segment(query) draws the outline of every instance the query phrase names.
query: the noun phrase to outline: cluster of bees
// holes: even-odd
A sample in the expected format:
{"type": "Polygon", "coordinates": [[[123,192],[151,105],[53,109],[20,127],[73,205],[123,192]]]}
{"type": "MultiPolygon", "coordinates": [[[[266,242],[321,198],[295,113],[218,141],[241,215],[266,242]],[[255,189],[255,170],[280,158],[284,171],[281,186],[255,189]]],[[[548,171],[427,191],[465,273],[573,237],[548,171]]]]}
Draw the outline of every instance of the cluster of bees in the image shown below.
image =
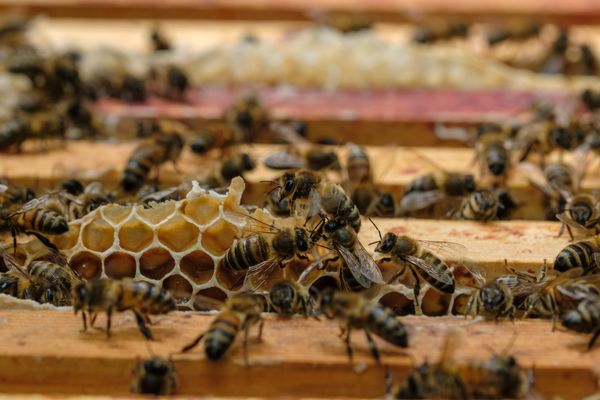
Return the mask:
{"type": "MultiPolygon", "coordinates": [[[[481,172],[480,182],[471,174],[447,171],[431,162],[434,171],[408,183],[400,200],[376,187],[368,154],[359,145],[347,144],[344,168],[334,148],[308,144],[305,125],[300,121],[271,121],[257,97],[246,93],[225,112],[226,132],[209,130],[199,133],[178,122],[164,120],[139,123],[136,134],[146,140],[134,150],[123,169],[118,190],[109,192],[96,183],[85,185],[75,179],[62,182],[57,188],[38,197],[32,189],[9,184],[0,185],[0,229],[11,234],[16,252],[17,234],[32,234],[48,248],[49,254],[24,266],[6,249],[2,256],[7,272],[0,273],[0,293],[57,306],[71,306],[82,315],[84,330],[94,325],[99,313],[107,314],[106,333],[110,337],[112,313],[131,311],[144,338],[153,339],[149,316],[165,314],[177,309],[176,296],[155,284],[130,280],[84,280],[69,265],[56,246],[46,237],[67,232],[71,222],[106,204],[159,202],[183,197],[188,186],[160,188],[158,168],[168,162],[176,163],[186,143],[200,156],[216,148],[223,152],[222,162],[200,183],[207,188],[226,189],[231,179],[255,168],[256,162],[236,145],[251,143],[260,130],[270,129],[277,141],[289,144],[287,150],[267,156],[266,166],[287,171],[273,182],[265,206],[275,218],[267,223],[251,205],[241,216],[248,221],[250,235],[238,238],[223,257],[223,265],[236,279],[241,293],[228,298],[208,329],[180,350],[184,354],[202,343],[208,360],[222,359],[242,332],[245,360],[248,365],[248,331],[255,326],[262,332],[265,310],[286,316],[323,317],[339,321],[348,357],[352,357],[351,331],[363,330],[375,361],[382,360],[373,335],[397,347],[409,347],[412,338],[393,310],[370,301],[364,292],[374,287],[393,284],[408,275],[414,279],[415,310],[420,312],[421,286],[425,283],[443,293],[454,293],[456,285],[453,269],[441,253],[456,246],[452,243],[420,240],[390,232],[380,232],[373,255],[357,239],[365,216],[412,216],[458,199],[447,214],[450,218],[483,221],[506,218],[517,205],[505,187],[507,176],[516,165],[539,153],[543,181],[532,180],[532,184],[546,195],[548,215],[561,221],[571,237],[585,235],[558,252],[550,274],[544,264],[536,277],[507,267],[508,274],[491,279],[466,259],[460,262],[473,278],[472,292],[466,312],[492,320],[532,316],[548,318],[572,331],[591,333],[590,348],[600,334],[600,286],[595,272],[600,265],[600,204],[597,196],[580,192],[581,175],[590,154],[598,151],[600,133],[597,122],[566,118],[553,108],[538,107],[531,120],[517,125],[483,124],[474,132],[462,131],[464,140],[473,144],[481,172]],[[338,271],[341,288],[328,287],[312,294],[307,288],[318,270],[338,271]],[[286,279],[270,284],[275,271],[294,261],[307,263],[297,280],[286,279]],[[547,154],[554,150],[575,152],[574,165],[544,162],[547,154]],[[382,261],[393,264],[398,271],[385,280],[379,265],[382,261]],[[342,184],[326,179],[322,171],[340,172],[342,184]]],[[[49,57],[38,53],[25,39],[26,23],[0,29],[0,42],[14,57],[8,71],[28,77],[32,89],[14,112],[14,117],[0,125],[0,150],[19,150],[24,140],[55,132],[60,137],[91,137],[98,128],[86,102],[104,94],[126,101],[143,101],[150,92],[176,99],[182,98],[188,85],[185,75],[175,67],[153,71],[147,81],[128,76],[99,77],[95,82],[83,82],[79,77],[76,53],[49,57]],[[70,128],[89,133],[66,134],[70,128]]],[[[417,365],[401,384],[388,384],[387,392],[397,398],[452,397],[522,398],[531,392],[532,376],[512,356],[502,353],[484,361],[461,364],[451,359],[451,337],[439,362],[417,365]]],[[[177,381],[174,362],[157,356],[136,363],[131,390],[138,393],[170,394],[176,391],[177,381]]],[[[157,29],[151,36],[156,52],[170,49],[168,42],[157,29]]],[[[592,110],[600,105],[600,95],[586,90],[581,99],[592,110]]],[[[434,41],[422,32],[421,42],[434,41]]]]}

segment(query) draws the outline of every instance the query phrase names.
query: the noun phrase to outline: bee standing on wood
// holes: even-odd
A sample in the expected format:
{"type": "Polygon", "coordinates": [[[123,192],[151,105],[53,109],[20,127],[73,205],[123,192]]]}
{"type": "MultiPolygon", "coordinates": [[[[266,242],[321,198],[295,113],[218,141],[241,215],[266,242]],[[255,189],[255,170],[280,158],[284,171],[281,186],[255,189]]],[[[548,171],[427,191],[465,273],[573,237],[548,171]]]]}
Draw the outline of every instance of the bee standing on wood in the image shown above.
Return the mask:
{"type": "Polygon", "coordinates": [[[130,387],[131,393],[140,394],[146,394],[166,396],[174,394],[176,390],[178,383],[177,375],[173,363],[169,360],[156,356],[154,356],[145,360],[138,359],[133,370],[133,378],[130,387]]]}
{"type": "Polygon", "coordinates": [[[162,164],[168,161],[176,162],[180,155],[184,144],[183,139],[178,133],[166,131],[160,129],[159,133],[152,139],[148,142],[141,145],[136,149],[128,161],[123,173],[123,177],[121,181],[121,185],[124,190],[130,192],[142,186],[146,180],[152,168],[157,168],[162,164]]]}
{"type": "Polygon", "coordinates": [[[346,345],[346,349],[351,362],[353,357],[353,351],[351,343],[351,329],[363,330],[367,338],[372,355],[378,364],[380,363],[380,353],[371,335],[373,333],[389,343],[401,347],[408,347],[408,335],[405,327],[400,321],[392,310],[379,304],[372,304],[360,294],[340,291],[332,288],[327,288],[320,293],[319,300],[319,308],[327,318],[339,320],[346,345]]]}
{"type": "Polygon", "coordinates": [[[31,262],[27,267],[27,273],[37,285],[39,289],[39,298],[36,300],[41,303],[50,303],[56,306],[66,306],[72,304],[72,288],[81,282],[81,278],[63,261],[56,260],[56,261],[48,261],[40,260],[31,262]]]}
{"type": "Polygon", "coordinates": [[[231,142],[235,143],[250,143],[267,125],[269,117],[267,112],[256,95],[250,92],[246,92],[237,99],[225,112],[225,120],[228,127],[232,132],[231,142]]]}
{"type": "Polygon", "coordinates": [[[240,330],[244,332],[243,344],[244,358],[246,365],[249,365],[248,356],[248,339],[250,327],[254,325],[258,324],[258,339],[261,339],[264,321],[261,314],[264,310],[265,306],[263,297],[258,295],[244,294],[237,294],[227,299],[221,310],[210,325],[209,329],[198,336],[189,344],[180,351],[185,352],[189,351],[199,344],[203,338],[206,357],[211,361],[215,361],[221,359],[231,346],[240,330]]]}
{"type": "Polygon", "coordinates": [[[497,212],[501,205],[498,200],[494,192],[485,188],[484,190],[478,190],[464,198],[459,209],[449,213],[452,218],[465,220],[486,222],[495,219],[497,216],[497,212]]]}
{"type": "Polygon", "coordinates": [[[497,124],[485,124],[480,126],[477,132],[477,139],[475,145],[476,156],[481,168],[482,176],[485,169],[494,177],[498,177],[505,181],[510,164],[510,154],[507,146],[508,132],[501,126],[497,124]]]}
{"type": "Polygon", "coordinates": [[[140,332],[148,339],[154,339],[151,331],[145,324],[150,321],[148,315],[163,314],[175,310],[176,306],[174,299],[165,289],[147,282],[135,281],[128,279],[117,281],[106,279],[98,279],[80,283],[73,288],[72,295],[75,314],[82,310],[84,331],[87,330],[87,323],[86,312],[90,317],[90,324],[92,327],[99,312],[106,312],[107,316],[106,335],[110,338],[111,318],[114,311],[120,312],[130,310],[134,313],[140,332]]]}
{"type": "Polygon", "coordinates": [[[454,243],[416,240],[405,236],[399,236],[393,233],[389,232],[382,237],[380,232],[380,239],[377,243],[376,250],[381,256],[378,261],[391,261],[396,264],[404,266],[402,269],[390,282],[405,272],[407,266],[415,278],[414,296],[415,308],[420,315],[421,311],[421,305],[419,299],[421,280],[422,279],[441,292],[450,294],[454,293],[455,287],[455,282],[452,270],[444,261],[425,247],[437,248],[439,250],[446,250],[455,246],[464,247],[454,243]]]}

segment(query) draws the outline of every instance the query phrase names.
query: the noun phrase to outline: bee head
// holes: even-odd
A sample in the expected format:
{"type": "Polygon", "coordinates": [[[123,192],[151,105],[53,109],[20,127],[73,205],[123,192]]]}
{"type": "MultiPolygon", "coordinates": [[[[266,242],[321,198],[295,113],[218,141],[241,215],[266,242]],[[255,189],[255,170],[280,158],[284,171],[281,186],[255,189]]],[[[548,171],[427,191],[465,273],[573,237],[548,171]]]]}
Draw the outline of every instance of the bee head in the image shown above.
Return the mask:
{"type": "Polygon", "coordinates": [[[587,205],[579,204],[573,206],[568,210],[573,220],[582,225],[585,225],[592,216],[592,210],[587,205]]]}
{"type": "Polygon", "coordinates": [[[383,253],[389,253],[393,249],[396,244],[398,237],[394,233],[388,232],[383,237],[378,244],[375,250],[376,252],[383,253]]]}
{"type": "Polygon", "coordinates": [[[495,285],[491,285],[485,287],[481,289],[479,296],[482,304],[485,310],[489,312],[496,310],[502,303],[505,299],[505,294],[500,288],[495,285]]]}
{"type": "Polygon", "coordinates": [[[144,361],[143,366],[145,371],[150,374],[155,375],[162,376],[168,374],[169,367],[166,361],[159,357],[155,356],[151,358],[144,361]]]}
{"type": "Polygon", "coordinates": [[[464,186],[466,191],[470,193],[474,191],[475,191],[476,187],[475,179],[473,175],[469,174],[468,174],[464,176],[464,186]]]}
{"type": "Polygon", "coordinates": [[[292,173],[285,173],[282,178],[281,192],[282,198],[287,196],[293,192],[297,184],[297,181],[294,174],[292,173]]]}
{"type": "Polygon", "coordinates": [[[90,292],[88,287],[85,282],[81,282],[72,288],[73,307],[76,313],[83,308],[89,296],[90,292]]]}
{"type": "Polygon", "coordinates": [[[278,310],[279,313],[284,314],[292,314],[293,310],[292,308],[294,300],[296,296],[296,292],[292,286],[283,281],[278,283],[272,287],[269,293],[269,300],[274,309],[278,310]]]}
{"type": "Polygon", "coordinates": [[[295,228],[296,244],[297,250],[301,252],[305,252],[308,251],[309,247],[309,238],[307,233],[305,229],[297,227],[295,228]]]}

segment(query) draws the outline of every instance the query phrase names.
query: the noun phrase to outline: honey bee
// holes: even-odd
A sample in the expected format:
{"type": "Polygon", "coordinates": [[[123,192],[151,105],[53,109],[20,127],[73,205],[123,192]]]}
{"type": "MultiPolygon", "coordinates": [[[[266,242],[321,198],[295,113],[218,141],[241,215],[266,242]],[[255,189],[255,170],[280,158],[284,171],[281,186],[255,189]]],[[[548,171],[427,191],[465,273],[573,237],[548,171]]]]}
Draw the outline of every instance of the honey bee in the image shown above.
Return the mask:
{"type": "Polygon", "coordinates": [[[576,139],[570,129],[559,125],[553,121],[542,120],[524,125],[519,130],[516,137],[516,143],[524,149],[518,159],[521,162],[525,161],[534,149],[539,153],[542,167],[545,162],[545,156],[553,150],[558,150],[565,151],[572,150],[576,144],[576,139]]]}
{"type": "Polygon", "coordinates": [[[304,121],[297,119],[273,121],[269,124],[272,141],[277,144],[287,144],[301,146],[308,146],[312,143],[306,139],[308,134],[308,126],[304,121]]]}
{"type": "Polygon", "coordinates": [[[35,283],[38,286],[39,296],[36,300],[41,303],[50,303],[56,306],[66,306],[72,304],[71,296],[72,288],[81,282],[81,279],[65,262],[37,260],[30,263],[27,267],[27,272],[29,276],[35,283]]]}
{"type": "Polygon", "coordinates": [[[232,143],[249,143],[266,127],[268,120],[268,113],[259,100],[256,95],[250,92],[246,92],[239,97],[225,112],[225,120],[227,125],[232,132],[232,143]]]}
{"type": "Polygon", "coordinates": [[[247,214],[246,217],[263,226],[263,231],[238,240],[233,243],[223,258],[223,266],[234,273],[246,273],[244,287],[250,286],[255,289],[262,287],[277,267],[283,268],[287,262],[295,258],[302,260],[308,260],[307,254],[313,247],[310,233],[302,227],[280,228],[273,224],[269,225],[247,214]],[[264,232],[266,226],[269,230],[264,232]]]}
{"type": "Polygon", "coordinates": [[[69,228],[66,218],[58,212],[44,207],[45,196],[33,199],[26,203],[20,208],[15,210],[14,207],[9,209],[0,208],[0,230],[8,230],[12,234],[13,240],[13,246],[16,252],[16,237],[20,233],[34,236],[50,249],[58,252],[56,246],[49,241],[44,235],[59,235],[67,232],[69,228]]]}
{"type": "Polygon", "coordinates": [[[227,159],[221,165],[220,173],[224,180],[227,186],[234,177],[238,176],[242,176],[244,172],[250,171],[255,168],[256,164],[249,154],[245,153],[239,153],[227,159]]]}
{"type": "Polygon", "coordinates": [[[510,155],[506,144],[507,142],[508,134],[504,128],[500,125],[491,123],[492,124],[485,124],[480,126],[477,132],[477,139],[475,145],[476,156],[483,173],[484,168],[495,177],[501,177],[505,178],[510,166],[510,155]]]}
{"type": "Polygon", "coordinates": [[[589,89],[585,89],[580,93],[580,98],[584,105],[591,111],[593,111],[600,107],[600,92],[595,90],[589,89]]]}
{"type": "Polygon", "coordinates": [[[281,193],[281,187],[276,187],[267,193],[266,208],[273,214],[277,216],[290,216],[291,212],[288,199],[282,198],[281,193]]]}
{"type": "Polygon", "coordinates": [[[136,148],[132,155],[129,159],[123,173],[123,177],[121,181],[121,186],[125,191],[130,192],[141,187],[146,180],[150,172],[153,167],[157,168],[162,164],[168,161],[175,163],[181,153],[184,144],[183,139],[179,134],[175,133],[162,132],[162,134],[156,136],[152,139],[136,148]]]}
{"type": "Polygon", "coordinates": [[[500,187],[494,189],[494,193],[499,203],[496,215],[499,220],[506,220],[510,218],[512,214],[519,206],[519,205],[514,199],[508,189],[500,187]]]}
{"type": "Polygon", "coordinates": [[[357,233],[360,229],[361,223],[361,216],[359,210],[348,196],[340,185],[324,180],[317,173],[306,170],[297,170],[299,171],[284,174],[280,179],[281,195],[281,199],[288,199],[291,208],[295,215],[302,215],[309,219],[317,215],[326,214],[336,219],[345,220],[357,233]]]}
{"type": "Polygon", "coordinates": [[[167,98],[181,101],[185,99],[185,94],[190,85],[187,75],[183,69],[174,65],[169,65],[167,66],[157,66],[150,69],[149,77],[154,89],[154,92],[159,95],[167,98]]]}
{"type": "Polygon", "coordinates": [[[457,38],[465,38],[468,34],[469,27],[466,23],[459,21],[441,20],[432,21],[430,24],[418,26],[414,29],[412,39],[413,43],[426,44],[445,40],[449,40],[457,38]]]}
{"type": "Polygon", "coordinates": [[[180,351],[185,352],[189,351],[199,344],[203,337],[206,357],[211,361],[215,361],[221,359],[231,346],[240,330],[244,332],[243,344],[244,358],[246,365],[249,365],[248,356],[248,340],[249,330],[251,326],[258,324],[258,339],[260,340],[262,336],[262,330],[264,322],[261,315],[265,308],[264,299],[262,296],[250,294],[237,294],[227,299],[220,312],[215,318],[207,331],[202,333],[180,351]]]}
{"type": "Polygon", "coordinates": [[[15,118],[5,122],[0,125],[0,151],[6,151],[12,149],[17,153],[21,152],[22,145],[25,140],[30,137],[29,127],[23,119],[19,118],[15,118]]]}
{"type": "Polygon", "coordinates": [[[7,272],[0,273],[0,293],[12,296],[16,298],[37,301],[39,297],[40,292],[38,287],[28,274],[20,267],[14,258],[9,256],[6,252],[2,252],[3,260],[8,269],[7,272]]]}
{"type": "Polygon", "coordinates": [[[167,291],[160,287],[147,282],[135,281],[128,279],[117,281],[106,279],[99,279],[91,281],[82,282],[74,286],[72,290],[73,307],[76,315],[81,310],[84,330],[87,331],[87,323],[86,312],[90,317],[90,325],[93,326],[98,313],[102,311],[107,313],[106,335],[110,337],[112,311],[120,312],[130,310],[134,313],[139,330],[148,339],[153,339],[152,333],[146,324],[149,320],[148,315],[165,314],[176,309],[176,305],[174,299],[167,291]]]}
{"type": "Polygon", "coordinates": [[[372,182],[372,175],[370,159],[368,155],[363,147],[352,143],[348,143],[347,146],[346,171],[348,181],[354,183],[372,182]]]}
{"type": "MultiPolygon", "coordinates": [[[[73,195],[67,191],[60,195],[68,200],[68,210],[69,220],[73,220],[81,218],[103,205],[111,203],[111,196],[103,190],[102,185],[98,182],[89,183],[78,195],[73,195]]],[[[74,192],[79,192],[78,188],[74,192]]]]}
{"type": "MultiPolygon", "coordinates": [[[[543,173],[545,184],[538,179],[529,179],[529,183],[543,194],[545,198],[545,206],[547,215],[551,220],[555,217],[557,213],[562,213],[566,204],[567,200],[573,197],[573,193],[577,192],[580,180],[578,177],[581,176],[576,173],[568,166],[562,163],[550,163],[544,168],[543,173]]],[[[531,164],[521,164],[520,167],[525,170],[529,169],[539,175],[539,170],[531,164]]]]}
{"type": "Polygon", "coordinates": [[[451,358],[457,346],[456,335],[451,333],[447,336],[440,360],[432,365],[426,362],[413,368],[406,379],[399,386],[393,387],[389,369],[386,374],[386,392],[396,399],[433,398],[464,399],[479,398],[501,399],[506,398],[522,398],[527,396],[531,391],[533,379],[532,374],[521,367],[513,356],[505,355],[506,350],[483,361],[457,362],[451,358]]]}
{"type": "Polygon", "coordinates": [[[365,213],[366,216],[373,217],[385,217],[390,218],[396,216],[396,204],[393,196],[389,193],[378,193],[377,197],[371,203],[365,213]]]}
{"type": "Polygon", "coordinates": [[[152,357],[142,361],[138,359],[133,369],[133,378],[130,387],[130,393],[143,394],[160,395],[165,396],[174,394],[178,385],[178,381],[176,371],[172,362],[157,356],[152,357]]]}
{"type": "Polygon", "coordinates": [[[306,169],[314,171],[318,171],[329,168],[334,169],[339,169],[339,161],[336,152],[327,150],[320,146],[311,146],[303,151],[296,147],[292,147],[285,150],[276,152],[269,155],[264,159],[264,163],[268,168],[275,169],[306,169]]]}
{"type": "Polygon", "coordinates": [[[12,206],[24,204],[36,198],[35,192],[32,188],[24,186],[10,184],[0,184],[0,208],[6,208],[12,206]]]}
{"type": "Polygon", "coordinates": [[[319,232],[333,249],[335,254],[331,257],[326,259],[320,259],[312,264],[303,272],[299,278],[301,282],[314,268],[336,263],[341,264],[338,269],[343,288],[350,291],[359,291],[370,288],[374,284],[383,284],[384,282],[380,269],[374,260],[362,245],[353,229],[346,224],[344,220],[336,219],[325,221],[322,228],[316,228],[319,232]]]}
{"type": "Polygon", "coordinates": [[[420,279],[422,279],[441,292],[450,294],[454,293],[455,287],[455,280],[451,269],[442,259],[424,247],[436,248],[439,250],[447,250],[455,246],[463,247],[457,244],[448,242],[418,241],[407,236],[399,236],[393,233],[389,232],[382,237],[379,231],[380,238],[375,251],[381,255],[379,261],[391,261],[396,264],[405,266],[395,277],[394,279],[404,273],[406,267],[408,267],[415,279],[414,297],[416,311],[420,313],[420,303],[419,299],[420,289],[420,279]]]}
{"type": "Polygon", "coordinates": [[[533,21],[515,21],[512,23],[494,26],[486,32],[488,46],[494,46],[507,40],[518,41],[524,41],[538,36],[542,27],[540,23],[533,21]]]}
{"type": "Polygon", "coordinates": [[[485,222],[497,218],[497,212],[501,205],[498,200],[495,194],[492,190],[485,189],[475,191],[463,199],[460,209],[450,212],[450,216],[455,219],[459,219],[485,222]]]}
{"type": "Polygon", "coordinates": [[[600,200],[594,195],[585,193],[581,193],[573,196],[569,196],[563,212],[556,215],[556,218],[562,222],[558,237],[563,235],[565,227],[569,235],[572,241],[574,237],[571,227],[575,228],[579,231],[589,235],[600,234],[600,200]]]}
{"type": "Polygon", "coordinates": [[[579,297],[580,301],[577,307],[566,313],[560,323],[566,328],[579,333],[592,333],[592,337],[588,343],[588,350],[594,346],[595,342],[600,334],[600,296],[597,294],[589,294],[573,293],[572,297],[579,297]]]}
{"type": "Polygon", "coordinates": [[[226,146],[228,139],[227,134],[219,129],[212,127],[204,127],[199,131],[194,133],[194,134],[190,139],[190,147],[193,152],[199,154],[204,154],[215,148],[226,146]]]}
{"type": "Polygon", "coordinates": [[[164,35],[164,34],[158,25],[154,25],[151,30],[150,34],[150,38],[152,46],[154,52],[167,51],[172,50],[172,45],[170,41],[164,35]]]}
{"type": "Polygon", "coordinates": [[[576,268],[582,268],[585,274],[595,270],[600,267],[600,235],[597,235],[578,242],[572,243],[567,246],[559,252],[554,262],[554,269],[560,272],[564,272],[576,268]]]}
{"type": "Polygon", "coordinates": [[[518,307],[525,303],[532,294],[536,293],[547,284],[543,281],[546,275],[546,266],[544,263],[537,277],[517,271],[507,266],[506,267],[512,274],[499,276],[492,280],[486,283],[482,273],[470,267],[469,270],[476,279],[480,287],[471,297],[468,303],[465,311],[465,315],[469,315],[473,309],[475,314],[483,316],[486,320],[493,320],[497,321],[502,318],[507,317],[514,319],[518,307]]]}
{"type": "Polygon", "coordinates": [[[315,301],[310,295],[308,289],[304,287],[295,281],[285,279],[278,282],[271,287],[268,298],[270,308],[280,315],[289,316],[296,314],[307,316],[316,316],[316,306],[315,301]]]}
{"type": "Polygon", "coordinates": [[[374,334],[389,343],[401,347],[408,347],[408,334],[405,327],[392,310],[380,304],[372,304],[361,294],[341,291],[326,287],[320,294],[318,303],[320,311],[329,319],[335,319],[339,321],[348,356],[352,363],[353,351],[351,343],[351,333],[353,329],[363,330],[367,338],[372,355],[378,364],[380,363],[380,353],[371,335],[374,334]]]}
{"type": "Polygon", "coordinates": [[[367,16],[359,14],[337,14],[335,15],[330,15],[325,18],[325,25],[332,29],[345,34],[367,31],[372,29],[373,21],[367,16]]]}

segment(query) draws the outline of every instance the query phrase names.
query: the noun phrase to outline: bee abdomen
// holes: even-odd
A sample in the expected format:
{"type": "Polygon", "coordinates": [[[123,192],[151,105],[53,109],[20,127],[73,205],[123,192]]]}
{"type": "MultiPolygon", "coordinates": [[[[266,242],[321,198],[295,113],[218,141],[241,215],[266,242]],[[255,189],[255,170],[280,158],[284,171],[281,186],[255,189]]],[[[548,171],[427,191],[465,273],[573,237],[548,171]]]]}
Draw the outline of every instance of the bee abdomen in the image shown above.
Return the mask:
{"type": "Polygon", "coordinates": [[[144,158],[136,159],[135,158],[129,160],[123,174],[123,178],[121,182],[123,189],[129,191],[134,189],[142,185],[149,173],[152,166],[152,163],[144,158]]]}
{"type": "Polygon", "coordinates": [[[408,346],[408,338],[405,326],[397,319],[395,314],[390,310],[381,306],[374,306],[369,309],[367,318],[370,330],[388,342],[397,346],[405,347],[408,346]]]}
{"type": "Polygon", "coordinates": [[[437,289],[443,292],[451,294],[454,293],[455,287],[455,283],[452,272],[448,266],[439,258],[431,253],[427,252],[423,252],[421,258],[428,263],[441,274],[446,276],[453,283],[449,284],[430,275],[432,274],[421,273],[421,275],[426,281],[437,289]]]}
{"type": "Polygon", "coordinates": [[[250,267],[268,259],[269,255],[269,246],[266,240],[261,235],[253,235],[239,240],[233,245],[229,249],[223,261],[225,267],[235,271],[242,271],[246,270],[250,267]]]}
{"type": "Polygon", "coordinates": [[[495,197],[492,192],[484,191],[477,191],[468,197],[462,206],[459,215],[461,219],[476,221],[488,221],[492,219],[496,216],[498,205],[495,197]]]}
{"type": "Polygon", "coordinates": [[[405,195],[412,192],[428,191],[435,190],[439,188],[433,174],[428,174],[423,176],[422,176],[413,180],[409,182],[404,191],[405,195]]]}
{"type": "Polygon", "coordinates": [[[594,250],[592,246],[584,240],[583,242],[572,243],[559,252],[554,262],[554,269],[560,272],[563,272],[570,269],[580,267],[587,271],[591,269],[595,264],[593,258],[594,250]]]}
{"type": "Polygon", "coordinates": [[[205,352],[207,357],[211,360],[218,360],[225,354],[234,341],[240,327],[240,320],[233,314],[220,314],[211,325],[205,336],[205,352]]]}
{"type": "Polygon", "coordinates": [[[64,217],[55,211],[42,208],[37,208],[27,212],[23,215],[24,227],[27,229],[31,229],[48,234],[61,234],[67,232],[69,229],[67,221],[64,217]]]}
{"type": "Polygon", "coordinates": [[[173,297],[164,289],[159,286],[150,284],[146,282],[131,282],[123,284],[122,293],[119,299],[118,309],[136,308],[145,313],[154,314],[162,314],[174,310],[176,307],[173,297]]]}
{"type": "Polygon", "coordinates": [[[366,289],[362,284],[358,282],[352,273],[349,268],[342,264],[340,267],[340,280],[345,290],[353,292],[358,292],[362,291],[366,289]]]}

